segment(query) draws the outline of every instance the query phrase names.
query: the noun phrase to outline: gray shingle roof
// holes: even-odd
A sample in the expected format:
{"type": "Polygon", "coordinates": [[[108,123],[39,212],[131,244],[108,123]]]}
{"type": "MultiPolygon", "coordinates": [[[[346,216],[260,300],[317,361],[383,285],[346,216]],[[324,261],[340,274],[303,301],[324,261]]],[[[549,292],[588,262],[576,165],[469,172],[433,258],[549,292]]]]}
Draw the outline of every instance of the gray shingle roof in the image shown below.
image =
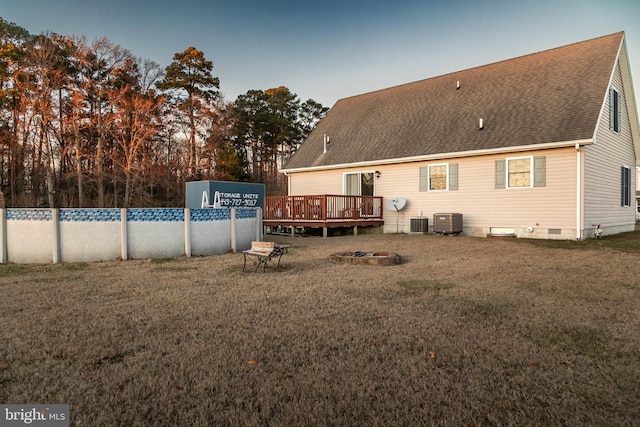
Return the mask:
{"type": "Polygon", "coordinates": [[[624,33],[606,36],[508,60],[339,100],[286,164],[286,170],[420,156],[579,140],[592,138],[624,33]],[[327,153],[323,153],[323,134],[329,135],[331,139],[327,153]],[[479,130],[479,118],[484,120],[484,130],[479,130]]]}

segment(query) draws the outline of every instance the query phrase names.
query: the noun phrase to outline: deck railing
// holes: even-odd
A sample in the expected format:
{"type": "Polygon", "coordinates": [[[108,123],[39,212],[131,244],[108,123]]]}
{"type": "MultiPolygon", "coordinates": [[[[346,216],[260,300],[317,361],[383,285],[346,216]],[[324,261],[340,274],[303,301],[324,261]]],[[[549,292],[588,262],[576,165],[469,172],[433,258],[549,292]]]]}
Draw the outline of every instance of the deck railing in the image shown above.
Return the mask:
{"type": "Polygon", "coordinates": [[[382,219],[382,197],[372,196],[328,195],[297,195],[293,196],[267,196],[264,200],[264,210],[263,217],[265,221],[326,221],[351,219],[355,220],[364,219],[382,219]]]}

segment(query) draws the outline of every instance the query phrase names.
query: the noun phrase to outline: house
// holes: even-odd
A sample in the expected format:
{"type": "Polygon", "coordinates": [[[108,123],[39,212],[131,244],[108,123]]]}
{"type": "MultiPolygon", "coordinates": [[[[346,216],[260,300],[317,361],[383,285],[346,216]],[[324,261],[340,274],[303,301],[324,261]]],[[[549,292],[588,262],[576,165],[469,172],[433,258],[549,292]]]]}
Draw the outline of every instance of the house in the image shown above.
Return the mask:
{"type": "Polygon", "coordinates": [[[376,195],[387,202],[396,198],[406,198],[406,206],[398,213],[385,209],[383,232],[411,232],[411,218],[433,218],[434,213],[462,213],[463,233],[476,236],[501,235],[548,239],[583,239],[593,237],[598,224],[604,235],[634,230],[636,210],[636,159],[640,159],[640,138],[637,113],[624,32],[610,35],[524,56],[339,100],[281,170],[289,176],[289,195],[334,194],[376,195]]]}

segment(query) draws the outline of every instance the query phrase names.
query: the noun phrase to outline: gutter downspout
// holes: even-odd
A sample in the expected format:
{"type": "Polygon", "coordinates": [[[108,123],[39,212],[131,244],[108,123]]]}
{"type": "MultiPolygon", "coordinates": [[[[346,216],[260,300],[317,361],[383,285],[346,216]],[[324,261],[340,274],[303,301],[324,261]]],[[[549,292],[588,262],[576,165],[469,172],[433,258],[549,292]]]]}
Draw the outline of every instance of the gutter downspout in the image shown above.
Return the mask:
{"type": "Polygon", "coordinates": [[[576,152],[576,167],[577,173],[576,175],[577,179],[576,192],[576,240],[581,240],[583,236],[582,235],[582,209],[581,190],[582,186],[581,161],[581,153],[580,144],[576,142],[575,146],[576,152]]]}

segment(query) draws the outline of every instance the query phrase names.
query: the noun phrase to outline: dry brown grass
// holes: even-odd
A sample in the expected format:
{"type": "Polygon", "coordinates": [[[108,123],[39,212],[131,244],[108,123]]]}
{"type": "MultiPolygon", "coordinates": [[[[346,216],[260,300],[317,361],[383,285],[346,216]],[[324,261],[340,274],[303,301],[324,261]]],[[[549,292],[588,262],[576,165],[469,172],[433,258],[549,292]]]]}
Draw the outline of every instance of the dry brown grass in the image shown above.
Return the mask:
{"type": "MultiPolygon", "coordinates": [[[[138,261],[59,265],[0,265],[0,403],[69,403],[73,425],[249,425],[437,425],[468,426],[501,425],[640,426],[640,253],[608,248],[606,241],[584,245],[572,243],[550,247],[510,240],[405,235],[372,235],[323,238],[266,237],[292,246],[280,269],[242,273],[242,254],[161,261],[138,261]],[[385,267],[328,263],[327,257],[335,251],[394,251],[403,256],[403,265],[385,267]]],[[[631,234],[631,249],[640,247],[640,234],[631,234]]]]}

